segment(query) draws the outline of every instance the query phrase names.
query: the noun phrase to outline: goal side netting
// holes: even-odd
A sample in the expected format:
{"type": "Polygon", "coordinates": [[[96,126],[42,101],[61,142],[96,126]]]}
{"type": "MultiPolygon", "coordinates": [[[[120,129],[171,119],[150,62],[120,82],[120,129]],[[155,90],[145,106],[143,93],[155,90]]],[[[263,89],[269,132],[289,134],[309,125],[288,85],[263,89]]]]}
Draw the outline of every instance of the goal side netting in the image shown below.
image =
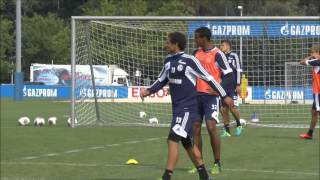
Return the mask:
{"type": "MultiPolygon", "coordinates": [[[[72,104],[72,114],[76,121],[76,126],[109,125],[144,126],[168,126],[171,122],[171,101],[167,86],[144,101],[139,98],[139,88],[150,86],[157,78],[162,68],[164,59],[167,53],[164,47],[169,32],[178,31],[185,33],[187,37],[187,47],[185,52],[190,54],[197,48],[194,42],[194,29],[203,26],[209,27],[212,31],[212,43],[219,48],[220,40],[229,39],[232,44],[232,50],[239,55],[243,68],[242,80],[248,84],[243,83],[241,87],[246,92],[239,96],[241,118],[246,120],[249,125],[265,127],[307,127],[311,118],[310,109],[313,102],[311,68],[299,65],[299,60],[309,55],[309,47],[320,43],[320,26],[318,21],[306,18],[299,21],[285,18],[276,20],[264,18],[254,20],[247,18],[231,20],[220,18],[194,18],[142,19],[126,18],[121,19],[85,17],[73,18],[73,55],[72,60],[74,69],[73,74],[74,80],[72,104]],[[299,26],[294,26],[297,22],[299,26]]],[[[220,122],[222,118],[220,114],[220,122]]]]}

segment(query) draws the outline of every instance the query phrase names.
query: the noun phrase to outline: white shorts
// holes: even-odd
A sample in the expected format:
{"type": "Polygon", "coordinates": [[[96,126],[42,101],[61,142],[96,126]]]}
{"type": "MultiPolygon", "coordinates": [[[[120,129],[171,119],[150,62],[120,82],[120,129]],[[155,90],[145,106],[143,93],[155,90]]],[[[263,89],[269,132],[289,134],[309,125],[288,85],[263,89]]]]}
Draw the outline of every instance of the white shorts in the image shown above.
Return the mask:
{"type": "Polygon", "coordinates": [[[312,107],[312,109],[316,110],[316,111],[320,112],[320,94],[313,94],[314,101],[312,107]]]}

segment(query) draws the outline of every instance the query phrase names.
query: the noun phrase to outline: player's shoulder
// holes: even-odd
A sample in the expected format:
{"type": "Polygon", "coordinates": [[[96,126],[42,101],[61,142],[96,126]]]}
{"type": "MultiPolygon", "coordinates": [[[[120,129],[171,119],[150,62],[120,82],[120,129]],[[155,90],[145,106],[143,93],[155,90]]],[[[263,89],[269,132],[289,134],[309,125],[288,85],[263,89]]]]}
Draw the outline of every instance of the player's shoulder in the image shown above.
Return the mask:
{"type": "Polygon", "coordinates": [[[212,48],[210,52],[213,53],[220,54],[224,54],[220,48],[216,47],[212,48]]]}
{"type": "Polygon", "coordinates": [[[184,54],[183,53],[181,57],[184,59],[195,59],[196,57],[194,55],[185,53],[184,54]]]}
{"type": "Polygon", "coordinates": [[[220,55],[221,58],[226,57],[226,54],[218,48],[215,49],[216,55],[216,57],[219,57],[220,55]]]}
{"type": "Polygon", "coordinates": [[[193,50],[192,55],[194,56],[202,50],[201,48],[196,48],[198,49],[193,50]]]}
{"type": "Polygon", "coordinates": [[[184,53],[181,57],[183,61],[187,64],[193,63],[197,61],[200,61],[193,55],[184,53]]]}
{"type": "Polygon", "coordinates": [[[231,51],[230,54],[231,56],[238,57],[238,54],[235,52],[231,51]]]}
{"type": "Polygon", "coordinates": [[[168,55],[165,57],[164,64],[165,64],[170,61],[171,57],[172,56],[168,55]]]}
{"type": "Polygon", "coordinates": [[[165,61],[165,63],[170,61],[174,59],[175,53],[174,55],[172,54],[168,54],[165,58],[164,63],[165,61]]]}
{"type": "Polygon", "coordinates": [[[172,56],[169,55],[168,54],[163,62],[163,66],[164,65],[166,69],[168,68],[173,60],[172,56]]]}
{"type": "Polygon", "coordinates": [[[234,58],[238,57],[238,54],[236,52],[232,51],[231,51],[227,54],[230,56],[234,57],[234,58]]]}

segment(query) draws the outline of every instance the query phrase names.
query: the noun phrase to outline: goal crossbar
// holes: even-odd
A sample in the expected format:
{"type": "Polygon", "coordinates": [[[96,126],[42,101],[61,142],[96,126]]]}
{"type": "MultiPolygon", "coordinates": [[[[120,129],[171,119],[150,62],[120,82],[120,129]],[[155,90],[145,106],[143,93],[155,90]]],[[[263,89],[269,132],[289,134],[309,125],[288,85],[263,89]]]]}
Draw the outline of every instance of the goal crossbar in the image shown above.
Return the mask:
{"type": "MultiPolygon", "coordinates": [[[[145,27],[135,26],[130,27],[130,24],[125,24],[129,22],[139,22],[137,21],[146,22],[161,22],[161,23],[178,21],[182,22],[193,21],[213,21],[226,22],[231,21],[235,22],[266,21],[274,21],[272,22],[284,21],[288,22],[293,21],[307,21],[318,22],[320,21],[320,17],[316,16],[307,16],[309,17],[301,16],[275,16],[271,17],[257,16],[244,16],[246,17],[232,16],[225,17],[217,16],[208,16],[204,17],[188,16],[72,16],[71,21],[71,74],[72,78],[71,84],[72,88],[71,95],[71,111],[72,127],[75,127],[76,111],[75,113],[76,103],[76,73],[77,43],[77,21],[82,21],[88,24],[91,22],[98,23],[109,27],[100,27],[107,30],[110,26],[120,33],[130,33],[126,32],[125,28],[130,28],[130,31],[139,30],[147,32],[156,29],[149,29],[145,27]],[[117,23],[109,23],[113,21],[117,23]],[[124,24],[121,24],[122,20],[124,24]],[[124,30],[118,30],[122,28],[124,30]]],[[[270,65],[276,61],[271,59],[275,57],[272,53],[276,53],[277,48],[273,47],[275,52],[268,52],[266,47],[277,46],[277,44],[272,45],[268,44],[262,44],[261,46],[262,50],[261,59],[270,65]]],[[[310,38],[304,42],[303,38],[298,38],[292,42],[295,46],[300,43],[310,43],[319,41],[319,38],[310,38]]],[[[267,78],[281,72],[269,72],[264,66],[259,69],[263,69],[263,79],[267,78]]],[[[250,44],[242,44],[242,36],[240,35],[236,41],[236,44],[240,40],[240,57],[241,61],[243,52],[242,47],[245,46],[253,46],[250,44]]],[[[99,28],[93,26],[90,30],[86,29],[84,34],[91,33],[90,31],[98,31],[93,33],[105,33],[95,28],[99,28]]],[[[260,101],[271,106],[271,105],[275,104],[274,101],[265,99],[260,101]]],[[[285,70],[285,77],[287,80],[289,75],[295,75],[290,72],[294,70],[285,70]]],[[[291,65],[290,62],[297,60],[295,59],[288,59],[285,63],[286,66],[291,65]]],[[[280,104],[287,104],[287,98],[282,102],[281,100],[280,104]]],[[[287,88],[291,85],[286,83],[282,88],[287,88]]],[[[268,37],[262,36],[261,40],[268,40],[268,37]]],[[[97,94],[96,90],[94,90],[94,97],[96,98],[97,94]]],[[[102,46],[106,42],[97,42],[102,46]]],[[[253,39],[251,44],[255,44],[255,39],[253,39]]],[[[289,44],[283,44],[285,49],[289,44]]],[[[252,53],[247,48],[248,54],[252,53]]],[[[252,64],[257,67],[262,65],[252,64]]],[[[310,79],[306,80],[302,82],[309,82],[310,79]]],[[[310,78],[308,75],[302,78],[310,78]]],[[[293,112],[292,110],[285,112],[288,113],[293,112]]],[[[263,84],[266,88],[269,85],[263,84]]],[[[283,92],[285,97],[287,92],[283,92]]],[[[304,48],[304,54],[307,52],[304,48]]],[[[136,123],[140,125],[145,123],[136,123]]],[[[287,43],[284,41],[279,43],[287,43]]],[[[91,66],[91,70],[94,64],[95,62],[91,66]]],[[[296,63],[292,63],[292,65],[296,65],[296,63]]],[[[284,53],[285,57],[288,54],[284,53]]],[[[291,53],[297,53],[296,51],[291,53]]],[[[277,108],[276,104],[274,108],[277,108]]],[[[272,113],[271,111],[266,113],[272,113]]],[[[104,34],[104,38],[106,38],[104,34]]],[[[272,91],[271,87],[270,91],[272,91]]]]}

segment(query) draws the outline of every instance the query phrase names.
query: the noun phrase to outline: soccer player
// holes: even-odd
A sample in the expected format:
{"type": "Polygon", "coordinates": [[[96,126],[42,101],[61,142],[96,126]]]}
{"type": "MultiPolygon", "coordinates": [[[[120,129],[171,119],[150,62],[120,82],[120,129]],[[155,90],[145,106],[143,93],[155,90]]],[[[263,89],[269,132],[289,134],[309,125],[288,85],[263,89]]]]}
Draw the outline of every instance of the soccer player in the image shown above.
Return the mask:
{"type": "Polygon", "coordinates": [[[186,54],[182,51],[186,48],[186,39],[185,35],[179,32],[174,32],[169,34],[166,46],[167,50],[169,53],[164,62],[164,66],[157,80],[147,89],[141,89],[140,94],[141,98],[151,95],[159,90],[168,83],[169,83],[172,104],[172,112],[173,114],[171,126],[167,140],[168,146],[168,157],[165,171],[162,177],[163,180],[170,180],[177,163],[179,155],[179,143],[180,140],[187,153],[196,167],[201,180],[205,180],[210,179],[203,162],[200,152],[196,146],[193,146],[192,139],[192,122],[199,117],[196,95],[197,97],[196,86],[196,78],[199,77],[205,80],[223,99],[226,104],[233,105],[233,100],[227,96],[225,92],[218,82],[215,81],[213,77],[209,75],[194,56],[186,54]]]}
{"type": "MultiPolygon", "coordinates": [[[[211,170],[211,174],[216,174],[220,173],[221,169],[220,158],[220,139],[216,125],[219,121],[218,117],[219,113],[219,93],[215,91],[205,82],[201,79],[198,78],[197,81],[197,95],[200,117],[193,125],[193,129],[194,137],[193,142],[199,149],[201,153],[202,151],[201,126],[203,119],[205,119],[208,132],[210,137],[210,141],[213,153],[214,159],[214,165],[211,170]]],[[[210,43],[211,35],[211,31],[206,27],[201,27],[195,30],[195,42],[199,48],[194,52],[195,57],[199,60],[204,68],[214,77],[215,81],[219,82],[225,90],[231,87],[233,80],[232,70],[229,65],[225,56],[224,53],[210,43]],[[221,74],[224,78],[224,81],[221,81],[221,74]]],[[[194,174],[195,170],[194,168],[188,172],[194,174]]]]}
{"type": "Polygon", "coordinates": [[[228,40],[225,40],[221,41],[220,49],[224,52],[227,58],[229,64],[233,71],[234,82],[233,83],[231,87],[232,88],[226,89],[226,93],[231,97],[233,98],[234,102],[235,103],[233,107],[229,108],[223,104],[222,103],[221,113],[223,118],[224,124],[224,131],[222,135],[224,137],[231,137],[229,121],[230,123],[229,112],[230,110],[232,114],[236,121],[236,130],[235,134],[236,136],[240,136],[242,131],[242,127],[240,123],[240,113],[237,107],[239,106],[238,98],[237,94],[241,94],[241,89],[240,89],[242,70],[241,63],[237,54],[231,51],[231,42],[228,40]]]}
{"type": "Polygon", "coordinates": [[[306,134],[302,134],[299,136],[303,139],[312,139],[313,135],[313,132],[316,126],[320,112],[320,46],[313,46],[311,49],[311,56],[307,57],[299,62],[302,65],[306,65],[313,66],[312,74],[313,80],[313,94],[314,100],[311,111],[312,117],[310,124],[309,130],[306,134]]]}

